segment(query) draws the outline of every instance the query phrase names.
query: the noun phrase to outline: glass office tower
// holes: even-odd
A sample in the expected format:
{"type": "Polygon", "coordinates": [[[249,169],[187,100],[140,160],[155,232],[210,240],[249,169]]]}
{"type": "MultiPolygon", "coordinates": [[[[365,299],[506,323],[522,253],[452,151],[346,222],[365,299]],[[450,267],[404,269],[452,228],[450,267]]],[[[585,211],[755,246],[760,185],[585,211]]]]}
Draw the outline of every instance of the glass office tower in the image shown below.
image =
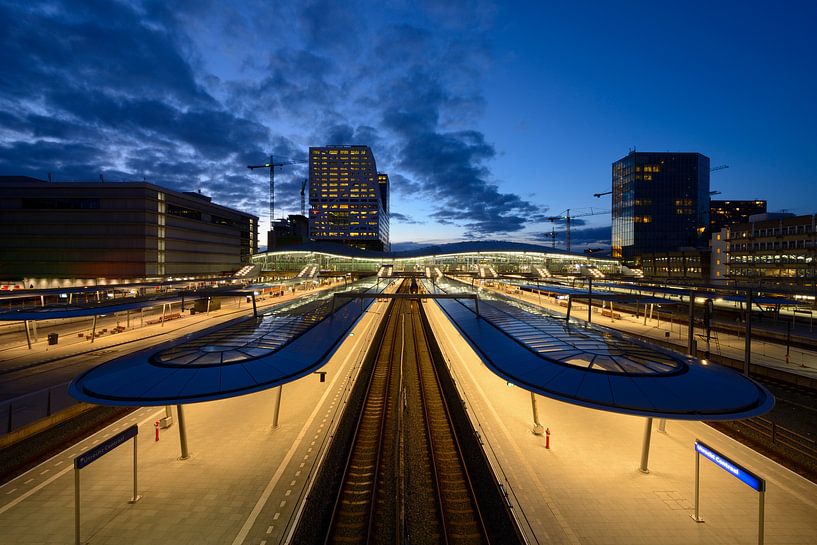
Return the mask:
{"type": "Polygon", "coordinates": [[[336,242],[363,249],[383,251],[389,248],[388,176],[377,172],[376,164],[371,149],[367,145],[310,147],[309,178],[310,209],[309,228],[310,240],[336,242]]]}
{"type": "Polygon", "coordinates": [[[705,245],[707,228],[709,221],[709,158],[699,153],[657,152],[633,152],[612,164],[612,247],[613,257],[622,259],[625,263],[640,265],[640,254],[669,251],[684,247],[698,247],[705,245]]]}

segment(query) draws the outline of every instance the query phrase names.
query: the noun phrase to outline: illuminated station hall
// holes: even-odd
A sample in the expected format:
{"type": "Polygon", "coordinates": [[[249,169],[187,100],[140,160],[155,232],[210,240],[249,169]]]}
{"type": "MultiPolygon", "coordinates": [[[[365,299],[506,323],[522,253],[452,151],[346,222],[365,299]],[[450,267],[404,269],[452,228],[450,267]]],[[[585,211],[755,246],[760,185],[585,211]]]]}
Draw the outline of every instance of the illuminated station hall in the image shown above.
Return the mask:
{"type": "MultiPolygon", "coordinates": [[[[0,319],[11,355],[6,375],[63,363],[68,381],[5,402],[8,442],[63,412],[115,411],[111,424],[30,469],[23,469],[1,486],[0,523],[11,532],[35,532],[44,543],[59,542],[73,529],[76,543],[118,542],[129,532],[139,532],[133,543],[156,542],[178,533],[181,543],[746,543],[751,542],[804,543],[817,532],[816,486],[734,434],[735,425],[760,427],[777,402],[767,379],[780,380],[787,368],[775,358],[785,349],[787,358],[811,358],[803,299],[796,295],[649,282],[617,260],[510,242],[464,242],[400,252],[377,252],[323,241],[257,253],[229,275],[117,293],[71,291],[68,302],[49,289],[11,291],[0,319]],[[794,346],[772,345],[773,324],[796,322],[794,346]],[[734,319],[758,305],[768,316],[753,329],[734,319]],[[36,527],[15,523],[37,519],[46,511],[51,522],[36,527]]],[[[772,427],[781,445],[793,445],[793,431],[772,427]]],[[[817,377],[806,364],[795,374],[802,384],[817,377]]]]}

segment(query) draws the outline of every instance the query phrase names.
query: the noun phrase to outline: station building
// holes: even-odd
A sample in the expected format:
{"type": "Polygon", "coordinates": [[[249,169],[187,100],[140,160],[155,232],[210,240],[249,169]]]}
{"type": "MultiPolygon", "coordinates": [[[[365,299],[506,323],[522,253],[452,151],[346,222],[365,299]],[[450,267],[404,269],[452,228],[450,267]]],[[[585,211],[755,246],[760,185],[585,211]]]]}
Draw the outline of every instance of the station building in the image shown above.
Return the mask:
{"type": "Polygon", "coordinates": [[[333,242],[363,249],[383,251],[389,249],[389,180],[386,174],[378,173],[374,156],[370,148],[363,145],[311,147],[309,155],[309,194],[310,198],[309,235],[312,241],[333,242]]]}
{"type": "Polygon", "coordinates": [[[474,241],[436,245],[409,251],[389,252],[379,252],[367,251],[339,244],[317,243],[256,254],[252,259],[253,263],[261,267],[261,274],[286,276],[312,266],[323,272],[350,273],[377,273],[382,267],[390,267],[393,272],[426,272],[426,268],[446,274],[471,274],[490,278],[496,275],[528,275],[543,278],[553,275],[602,277],[622,275],[626,271],[617,260],[609,258],[598,258],[539,245],[499,241],[474,241]]]}
{"type": "Polygon", "coordinates": [[[709,224],[709,184],[710,158],[698,153],[660,152],[632,152],[612,164],[612,257],[624,259],[624,264],[640,266],[642,254],[673,251],[683,247],[706,247],[705,233],[709,224]]]}
{"type": "Polygon", "coordinates": [[[3,197],[0,201],[0,251],[0,280],[22,281],[24,287],[47,288],[144,282],[163,280],[175,277],[228,275],[249,264],[251,256],[257,251],[258,217],[210,202],[211,198],[197,193],[179,192],[146,182],[49,182],[31,177],[6,176],[0,178],[3,197]]]}

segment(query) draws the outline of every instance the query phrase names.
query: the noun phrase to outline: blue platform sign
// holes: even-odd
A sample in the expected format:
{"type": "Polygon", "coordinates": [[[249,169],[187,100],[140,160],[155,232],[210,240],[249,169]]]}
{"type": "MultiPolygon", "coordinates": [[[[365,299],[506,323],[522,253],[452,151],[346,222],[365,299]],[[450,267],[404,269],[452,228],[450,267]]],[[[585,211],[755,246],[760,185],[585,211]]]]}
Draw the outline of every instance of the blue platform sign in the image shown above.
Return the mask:
{"type": "Polygon", "coordinates": [[[135,424],[89,450],[81,454],[74,459],[74,465],[76,469],[81,469],[85,467],[138,434],[138,425],[135,424]]]}
{"type": "Polygon", "coordinates": [[[736,463],[727,457],[701,442],[696,440],[695,445],[696,452],[708,459],[752,488],[759,492],[765,492],[765,480],[759,477],[750,471],[736,463]]]}

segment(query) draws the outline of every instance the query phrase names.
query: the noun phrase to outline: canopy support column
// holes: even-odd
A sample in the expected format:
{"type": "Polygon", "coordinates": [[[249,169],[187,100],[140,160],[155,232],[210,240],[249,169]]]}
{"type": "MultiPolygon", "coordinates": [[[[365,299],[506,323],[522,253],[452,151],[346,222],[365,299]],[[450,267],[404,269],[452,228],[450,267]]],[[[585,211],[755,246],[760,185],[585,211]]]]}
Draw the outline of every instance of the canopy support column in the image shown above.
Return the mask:
{"type": "Polygon", "coordinates": [[[276,397],[274,405],[273,416],[272,428],[274,429],[278,428],[279,424],[279,418],[281,402],[282,394],[282,386],[284,385],[279,385],[276,389],[276,397]]]}
{"type": "Polygon", "coordinates": [[[28,320],[24,320],[24,326],[28,348],[28,349],[32,349],[31,337],[28,324],[28,320]]]}
{"type": "Polygon", "coordinates": [[[653,418],[648,416],[646,419],[643,442],[642,448],[641,461],[639,469],[642,473],[649,474],[648,464],[653,418]]]}
{"type": "Polygon", "coordinates": [[[185,460],[189,458],[187,439],[186,426],[183,411],[183,407],[180,403],[177,407],[177,411],[179,424],[179,434],[181,453],[179,460],[185,460]]]}
{"type": "Polygon", "coordinates": [[[532,433],[535,435],[543,435],[544,429],[539,420],[539,416],[538,411],[536,400],[534,392],[530,392],[531,399],[533,420],[533,424],[532,433]]]}
{"type": "Polygon", "coordinates": [[[749,289],[748,288],[746,298],[746,309],[745,336],[744,365],[744,375],[748,377],[750,373],[751,353],[752,330],[751,315],[753,290],[749,289]]]}

